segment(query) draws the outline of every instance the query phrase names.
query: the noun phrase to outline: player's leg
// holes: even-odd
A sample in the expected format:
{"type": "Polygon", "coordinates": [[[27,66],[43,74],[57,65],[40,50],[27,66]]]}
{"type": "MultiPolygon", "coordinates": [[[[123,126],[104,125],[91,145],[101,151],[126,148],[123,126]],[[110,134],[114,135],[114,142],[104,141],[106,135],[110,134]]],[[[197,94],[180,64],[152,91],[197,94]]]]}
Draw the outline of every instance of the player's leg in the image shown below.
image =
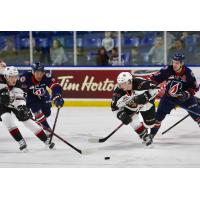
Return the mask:
{"type": "Polygon", "coordinates": [[[142,140],[145,135],[146,133],[147,135],[148,131],[146,127],[144,125],[140,120],[139,117],[139,113],[135,113],[137,114],[134,114],[132,118],[132,123],[131,121],[130,125],[142,140]]]}
{"type": "Polygon", "coordinates": [[[51,127],[49,125],[46,118],[50,116],[51,112],[51,103],[47,103],[49,104],[45,105],[46,104],[42,102],[44,101],[38,100],[33,101],[35,102],[30,103],[30,102],[27,104],[28,106],[31,110],[35,117],[35,120],[39,123],[43,125],[44,127],[49,128],[51,127]],[[44,112],[45,110],[45,114],[44,112]]]}
{"type": "Polygon", "coordinates": [[[152,142],[152,138],[150,134],[148,134],[148,129],[153,128],[155,124],[155,106],[152,106],[149,110],[145,111],[142,111],[140,112],[143,119],[143,126],[146,128],[147,132],[143,137],[143,141],[147,144],[145,145],[150,145],[152,142]]]}
{"type": "Polygon", "coordinates": [[[153,128],[155,123],[155,117],[156,113],[155,106],[152,106],[149,110],[145,111],[142,111],[140,112],[142,116],[144,122],[144,126],[148,128],[153,128]]]}
{"type": "MultiPolygon", "coordinates": [[[[42,124],[45,125],[43,126],[48,128],[51,129],[50,125],[48,124],[47,119],[51,114],[51,110],[52,104],[50,103],[43,103],[42,106],[42,111],[45,117],[45,118],[42,124]]],[[[48,137],[49,137],[50,137],[51,133],[49,131],[45,131],[48,137]]],[[[51,138],[47,138],[49,139],[51,138]]]]}
{"type": "Polygon", "coordinates": [[[50,143],[49,145],[49,141],[47,136],[44,131],[36,122],[31,119],[27,119],[29,120],[23,121],[24,126],[32,132],[43,142],[51,149],[56,145],[54,143],[50,143]]]}
{"type": "Polygon", "coordinates": [[[8,130],[10,134],[14,139],[14,140],[18,142],[20,147],[18,148],[22,151],[26,151],[27,146],[25,141],[19,130],[14,122],[14,121],[11,114],[11,109],[10,109],[6,107],[0,106],[0,113],[1,119],[3,123],[6,127],[8,130]]]}
{"type": "Polygon", "coordinates": [[[170,114],[171,110],[175,108],[176,104],[176,103],[173,102],[172,98],[168,97],[162,97],[160,100],[160,101],[155,117],[155,124],[153,128],[151,128],[151,132],[150,133],[152,137],[156,137],[154,136],[156,135],[158,131],[161,126],[161,122],[163,121],[167,114],[170,114]]]}
{"type": "Polygon", "coordinates": [[[180,106],[184,109],[185,108],[192,111],[193,112],[195,113],[192,113],[188,111],[188,112],[192,118],[199,126],[200,128],[200,105],[198,103],[196,98],[195,97],[191,97],[190,99],[184,102],[180,102],[180,106]],[[198,114],[193,114],[196,113],[198,114]]]}

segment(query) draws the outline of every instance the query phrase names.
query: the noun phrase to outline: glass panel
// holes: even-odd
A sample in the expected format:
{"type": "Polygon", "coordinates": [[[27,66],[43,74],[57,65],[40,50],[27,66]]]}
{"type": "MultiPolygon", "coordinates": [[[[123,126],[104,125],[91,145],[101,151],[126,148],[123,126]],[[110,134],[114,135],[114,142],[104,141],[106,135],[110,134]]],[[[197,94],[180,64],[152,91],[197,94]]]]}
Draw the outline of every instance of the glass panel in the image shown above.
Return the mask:
{"type": "Polygon", "coordinates": [[[102,66],[111,65],[111,62],[109,65],[109,58],[110,58],[113,47],[117,47],[118,43],[117,42],[117,32],[113,32],[107,31],[106,32],[102,31],[98,31],[90,32],[86,31],[82,32],[78,31],[80,32],[77,32],[77,61],[78,65],[94,65],[102,66]],[[101,51],[102,56],[98,56],[98,53],[99,55],[101,51]],[[103,50],[102,46],[103,47],[105,48],[103,50]]]}
{"type": "Polygon", "coordinates": [[[33,45],[34,43],[33,52],[33,60],[35,61],[39,61],[45,64],[50,65],[56,66],[67,65],[73,65],[73,32],[69,32],[65,31],[66,32],[60,31],[55,32],[45,31],[40,31],[38,32],[34,31],[33,34],[33,40],[34,38],[33,45]]]}
{"type": "Polygon", "coordinates": [[[125,65],[150,64],[163,64],[164,62],[164,32],[152,31],[129,31],[127,32],[122,32],[122,38],[121,36],[122,42],[122,56],[124,60],[125,65]]]}
{"type": "Polygon", "coordinates": [[[167,36],[168,52],[168,61],[170,60],[173,54],[177,52],[186,54],[185,55],[185,63],[189,65],[196,64],[200,64],[200,32],[194,31],[193,32],[187,31],[170,31],[172,32],[167,32],[167,36]]]}
{"type": "Polygon", "coordinates": [[[29,64],[30,57],[29,48],[29,32],[25,31],[26,32],[15,32],[9,31],[11,32],[0,32],[0,58],[8,65],[24,65],[29,64]]]}

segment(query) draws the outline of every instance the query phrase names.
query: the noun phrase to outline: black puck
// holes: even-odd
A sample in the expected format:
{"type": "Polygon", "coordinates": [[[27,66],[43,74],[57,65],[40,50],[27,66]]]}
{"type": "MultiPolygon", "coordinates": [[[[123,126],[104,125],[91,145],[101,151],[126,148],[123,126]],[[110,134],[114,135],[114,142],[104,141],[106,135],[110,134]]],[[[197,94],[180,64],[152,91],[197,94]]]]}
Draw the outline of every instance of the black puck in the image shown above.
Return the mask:
{"type": "Polygon", "coordinates": [[[109,160],[111,158],[109,157],[104,157],[105,160],[109,160]]]}

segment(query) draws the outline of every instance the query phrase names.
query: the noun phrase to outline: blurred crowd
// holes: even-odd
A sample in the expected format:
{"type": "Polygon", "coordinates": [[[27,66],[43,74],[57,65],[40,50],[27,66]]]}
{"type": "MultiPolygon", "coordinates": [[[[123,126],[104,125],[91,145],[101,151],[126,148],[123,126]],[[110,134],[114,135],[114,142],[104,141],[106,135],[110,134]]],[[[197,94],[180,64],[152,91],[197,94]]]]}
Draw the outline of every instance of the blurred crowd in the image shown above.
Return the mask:
{"type": "MultiPolygon", "coordinates": [[[[119,58],[119,49],[118,32],[106,31],[92,32],[86,31],[84,32],[77,32],[77,65],[101,66],[136,65],[151,64],[156,65],[160,65],[164,64],[164,32],[160,31],[135,31],[121,32],[121,55],[119,58]]],[[[47,65],[57,66],[66,65],[74,65],[74,43],[73,32],[33,32],[33,38],[31,42],[33,49],[33,60],[39,60],[47,65]]],[[[30,65],[30,45],[29,32],[0,32],[0,58],[9,64],[22,65],[30,65]]],[[[185,63],[192,65],[195,64],[200,64],[200,32],[184,31],[176,31],[172,32],[167,32],[167,58],[170,62],[170,58],[175,52],[184,53],[186,57],[185,63]]]]}

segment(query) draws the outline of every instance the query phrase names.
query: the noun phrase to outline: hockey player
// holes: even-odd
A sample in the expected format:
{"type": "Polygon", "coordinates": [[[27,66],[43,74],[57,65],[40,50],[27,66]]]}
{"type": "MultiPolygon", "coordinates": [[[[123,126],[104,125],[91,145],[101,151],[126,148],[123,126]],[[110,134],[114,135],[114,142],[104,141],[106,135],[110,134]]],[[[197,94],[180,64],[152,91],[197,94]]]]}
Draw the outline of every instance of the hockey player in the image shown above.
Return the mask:
{"type": "Polygon", "coordinates": [[[21,76],[20,80],[22,84],[22,88],[27,92],[27,105],[31,110],[34,114],[36,121],[43,124],[44,127],[49,128],[51,128],[50,127],[46,119],[46,118],[50,116],[51,113],[52,101],[55,103],[56,107],[62,107],[64,103],[64,101],[62,97],[61,98],[62,89],[60,85],[57,82],[49,73],[45,73],[44,65],[43,65],[38,62],[32,65],[32,72],[27,72],[21,76]],[[49,92],[47,91],[47,87],[51,89],[52,93],[52,94],[51,98],[49,92]]]}
{"type": "Polygon", "coordinates": [[[145,143],[148,137],[148,128],[154,127],[155,117],[155,111],[154,98],[157,93],[156,85],[149,81],[139,78],[135,78],[128,72],[123,72],[118,75],[117,80],[118,85],[115,89],[113,95],[111,106],[112,111],[116,114],[118,119],[120,120],[126,125],[130,124],[134,130],[145,143]],[[143,119],[143,122],[140,122],[139,113],[140,113],[143,119]]]}
{"type": "Polygon", "coordinates": [[[31,119],[31,113],[26,104],[25,98],[25,94],[22,89],[19,89],[20,85],[18,81],[18,74],[19,76],[18,69],[13,66],[9,66],[11,67],[6,67],[4,71],[5,81],[0,83],[0,116],[3,123],[7,128],[13,138],[18,142],[20,147],[19,149],[23,151],[27,150],[27,146],[25,141],[19,130],[16,125],[12,117],[11,113],[14,113],[16,117],[19,121],[23,122],[24,126],[30,130],[32,132],[43,142],[47,145],[50,149],[54,147],[54,143],[49,144],[49,140],[48,140],[47,136],[41,127],[36,122],[31,119]]]}
{"type": "MultiPolygon", "coordinates": [[[[151,76],[151,80],[158,84],[163,83],[161,82],[167,81],[166,86],[165,92],[164,96],[160,100],[160,102],[156,114],[156,121],[155,125],[151,130],[150,137],[153,139],[160,127],[162,122],[167,114],[170,114],[171,110],[178,106],[179,106],[188,111],[190,110],[192,112],[188,112],[194,121],[196,121],[200,126],[200,108],[198,105],[197,100],[194,96],[197,91],[199,90],[199,86],[193,73],[189,68],[185,66],[183,61],[185,57],[184,54],[176,53],[172,58],[172,64],[168,66],[163,68],[156,74],[151,76]],[[194,113],[199,114],[199,115],[195,115],[194,113]]],[[[152,139],[149,143],[150,144],[152,143],[152,139]]]]}

